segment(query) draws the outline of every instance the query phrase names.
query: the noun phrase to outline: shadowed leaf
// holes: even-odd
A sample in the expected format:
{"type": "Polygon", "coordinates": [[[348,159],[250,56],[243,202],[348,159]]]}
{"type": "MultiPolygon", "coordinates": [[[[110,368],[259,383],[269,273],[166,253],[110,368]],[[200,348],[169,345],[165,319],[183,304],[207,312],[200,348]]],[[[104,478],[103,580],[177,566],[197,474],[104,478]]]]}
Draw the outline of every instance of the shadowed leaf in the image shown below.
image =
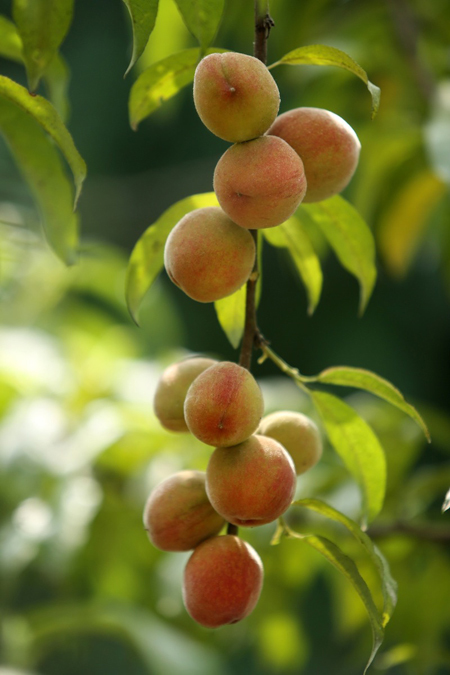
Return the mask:
{"type": "Polygon", "coordinates": [[[224,6],[224,0],[175,0],[186,27],[198,41],[203,51],[210,45],[216,34],[222,17],[224,6]]]}
{"type": "Polygon", "coordinates": [[[123,0],[128,10],[131,19],[133,36],[133,49],[130,63],[125,73],[125,77],[142,54],[146,46],[155,24],[158,10],[159,0],[123,0]]]}

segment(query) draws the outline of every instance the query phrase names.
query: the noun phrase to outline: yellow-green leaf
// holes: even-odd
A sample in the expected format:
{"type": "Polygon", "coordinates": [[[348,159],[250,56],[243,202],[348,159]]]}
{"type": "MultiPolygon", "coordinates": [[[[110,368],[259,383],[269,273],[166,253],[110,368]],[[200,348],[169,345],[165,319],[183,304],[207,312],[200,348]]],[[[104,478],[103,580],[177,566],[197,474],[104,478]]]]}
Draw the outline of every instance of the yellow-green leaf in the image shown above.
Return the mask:
{"type": "Polygon", "coordinates": [[[264,236],[271,245],[278,247],[287,248],[306,289],[308,298],[308,313],[311,315],[314,311],[319,301],[321,293],[323,276],[319,259],[314,250],[308,235],[299,217],[294,214],[289,220],[277,227],[262,230],[264,236]]]}
{"type": "Polygon", "coordinates": [[[298,48],[286,54],[279,60],[270,66],[270,68],[283,64],[292,65],[311,65],[336,66],[346,70],[352,73],[361,79],[366,85],[372,97],[372,117],[374,117],[379,109],[380,99],[380,89],[369,80],[366,71],[346,53],[336,48],[325,45],[310,45],[298,48]]]}
{"type": "Polygon", "coordinates": [[[75,204],[77,202],[86,173],[86,164],[78,152],[71,136],[54,107],[43,97],[30,95],[25,88],[6,77],[0,75],[0,98],[9,101],[29,115],[50,135],[65,157],[73,173],[75,185],[75,204]]]}
{"type": "Polygon", "coordinates": [[[41,213],[44,228],[48,241],[59,257],[69,265],[74,262],[78,236],[77,218],[73,211],[73,191],[56,147],[44,132],[42,128],[29,114],[9,100],[0,96],[0,130],[4,135],[18,164],[20,169],[28,183],[41,213]]]}
{"type": "Polygon", "coordinates": [[[214,192],[210,192],[191,196],[177,202],[166,210],[155,223],[149,226],[137,242],[130,256],[126,279],[126,299],[129,311],[134,321],[138,322],[138,312],[141,302],[162,268],[164,263],[164,249],[166,240],[171,230],[183,216],[195,209],[210,206],[218,206],[217,200],[214,192]]]}
{"type": "Polygon", "coordinates": [[[342,366],[326,369],[314,377],[305,379],[312,381],[335,385],[359,388],[367,391],[385,400],[400,409],[412,418],[422,429],[428,441],[430,441],[430,437],[428,429],[424,421],[416,409],[410,404],[406,402],[401,392],[388,381],[375,373],[364,369],[342,366]]]}
{"type": "Polygon", "coordinates": [[[301,219],[307,217],[319,227],[333,249],[344,268],[356,277],[360,285],[360,297],[359,312],[363,312],[371,295],[376,279],[375,254],[375,246],[372,232],[354,207],[341,196],[337,195],[329,199],[314,204],[302,204],[297,211],[297,216],[301,219]]]}
{"type": "Polygon", "coordinates": [[[358,415],[354,409],[338,398],[325,392],[311,391],[310,394],[315,406],[319,413],[324,425],[331,443],[359,485],[362,494],[363,514],[363,521],[364,525],[372,521],[382,508],[386,486],[386,463],[383,450],[375,434],[369,425],[358,415]]]}
{"type": "Polygon", "coordinates": [[[67,33],[72,20],[74,0],[13,0],[13,17],[23,44],[23,55],[27,70],[29,85],[31,92],[36,89],[45,70],[56,54],[58,49],[67,33]]]}
{"type": "Polygon", "coordinates": [[[131,19],[133,36],[133,48],[131,60],[125,75],[130,71],[142,54],[146,46],[155,24],[158,11],[159,0],[123,0],[128,10],[131,19]]]}
{"type": "Polygon", "coordinates": [[[0,16],[0,56],[9,59],[20,62],[23,62],[22,51],[22,41],[14,24],[3,16],[0,16]]]}
{"type": "Polygon", "coordinates": [[[238,347],[244,331],[245,319],[246,293],[246,283],[240,289],[231,295],[215,302],[214,304],[218,320],[228,339],[234,348],[238,347]]]}
{"type": "Polygon", "coordinates": [[[203,51],[210,45],[216,34],[222,17],[224,6],[224,0],[175,0],[186,27],[198,41],[203,51]]]}
{"type": "Polygon", "coordinates": [[[442,507],[442,512],[444,512],[450,509],[450,489],[449,489],[446,494],[442,507]]]}

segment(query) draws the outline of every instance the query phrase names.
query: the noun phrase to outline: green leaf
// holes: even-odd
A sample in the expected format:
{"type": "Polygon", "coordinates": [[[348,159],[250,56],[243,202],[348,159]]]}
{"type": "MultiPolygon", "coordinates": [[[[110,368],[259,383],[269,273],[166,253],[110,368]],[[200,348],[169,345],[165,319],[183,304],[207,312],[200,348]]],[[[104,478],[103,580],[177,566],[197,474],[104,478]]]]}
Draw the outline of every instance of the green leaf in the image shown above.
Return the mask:
{"type": "Polygon", "coordinates": [[[77,218],[73,212],[73,190],[65,172],[63,164],[57,149],[39,125],[29,114],[9,100],[0,96],[0,130],[4,135],[19,166],[32,191],[40,210],[46,235],[50,244],[60,258],[68,264],[73,263],[78,239],[77,218]]]}
{"type": "MultiPolygon", "coordinates": [[[[65,61],[61,55],[56,54],[47,67],[43,75],[46,88],[51,101],[61,116],[63,120],[67,119],[68,111],[68,98],[67,94],[69,78],[69,70],[65,61]]],[[[20,63],[24,63],[21,39],[15,25],[4,17],[0,15],[0,56],[20,63]]]]}
{"type": "Polygon", "coordinates": [[[296,533],[285,527],[285,532],[287,537],[301,540],[319,552],[338,570],[349,580],[361,599],[367,611],[372,631],[373,642],[372,649],[368,662],[364,671],[364,675],[367,671],[384,639],[384,632],[382,620],[379,612],[375,604],[371,593],[366,583],[360,574],[356,565],[353,560],[343,553],[341,549],[325,537],[313,535],[303,535],[296,533]]]}
{"type": "Polygon", "coordinates": [[[362,493],[364,525],[372,521],[382,508],[386,486],[386,464],[383,450],[375,434],[369,425],[349,406],[338,398],[328,393],[315,391],[310,394],[323,422],[331,443],[359,485],[362,493]]]}
{"type": "Polygon", "coordinates": [[[348,54],[334,47],[323,45],[309,45],[292,50],[268,68],[272,68],[281,64],[294,65],[311,65],[336,66],[346,70],[352,73],[361,79],[366,85],[372,97],[372,117],[374,117],[378,111],[380,103],[380,89],[375,85],[369,81],[367,74],[358,63],[351,58],[348,54]]]}
{"type": "Polygon", "coordinates": [[[137,242],[131,254],[127,271],[126,284],[126,298],[128,309],[134,321],[138,323],[137,316],[140,305],[145,295],[150,288],[163,266],[164,262],[164,249],[166,240],[171,230],[183,216],[195,209],[210,206],[217,206],[218,203],[214,192],[210,192],[191,196],[177,202],[166,210],[155,223],[149,226],[137,242]]]}
{"type": "Polygon", "coordinates": [[[142,54],[155,25],[158,10],[159,0],[123,0],[129,12],[132,24],[133,38],[133,49],[130,63],[125,73],[125,77],[142,54]]]}
{"type": "Polygon", "coordinates": [[[301,221],[305,216],[314,222],[321,230],[336,254],[343,267],[356,277],[360,285],[360,299],[359,312],[363,312],[368,302],[376,280],[375,253],[375,246],[372,232],[353,206],[342,197],[338,195],[324,201],[312,204],[302,204],[296,212],[301,221]]]}
{"type": "Polygon", "coordinates": [[[381,584],[383,597],[383,614],[382,625],[384,628],[391,618],[397,602],[397,584],[391,574],[388,562],[381,552],[368,535],[362,531],[357,523],[329,505],[319,500],[313,499],[303,499],[293,502],[293,505],[303,507],[316,512],[332,520],[345,526],[348,530],[364,548],[375,566],[378,572],[381,584]]]}
{"type": "Polygon", "coordinates": [[[449,489],[446,494],[442,507],[442,512],[444,512],[450,509],[450,489],[449,489]]]}
{"type": "Polygon", "coordinates": [[[319,301],[322,287],[322,273],[319,259],[316,254],[306,231],[300,219],[294,215],[284,223],[277,227],[262,230],[264,236],[271,245],[279,247],[287,248],[294,262],[296,268],[306,288],[308,299],[308,313],[311,315],[314,311],[319,301]]]}
{"type": "Polygon", "coordinates": [[[238,348],[240,342],[244,331],[245,321],[246,291],[246,283],[238,291],[229,296],[215,302],[214,304],[218,320],[229,341],[234,348],[238,348]]]}
{"type": "MultiPolygon", "coordinates": [[[[150,66],[138,77],[131,89],[129,101],[129,111],[131,127],[136,130],[139,123],[160,107],[167,100],[174,96],[184,87],[193,81],[196,67],[201,55],[200,49],[193,48],[178,52],[150,66]]],[[[206,53],[221,52],[226,50],[212,49],[206,53]]]]}
{"type": "Polygon", "coordinates": [[[224,6],[224,0],[175,0],[186,27],[198,41],[203,51],[210,45],[216,34],[222,17],[224,6]]]}
{"type": "Polygon", "coordinates": [[[54,107],[43,97],[30,95],[26,89],[8,78],[0,75],[0,98],[12,103],[29,115],[50,135],[65,157],[73,173],[75,185],[75,205],[76,205],[86,173],[86,166],[84,161],[77,151],[71,136],[54,107]]]}
{"type": "Polygon", "coordinates": [[[29,85],[31,92],[36,89],[45,70],[56,54],[59,47],[67,33],[72,20],[74,0],[13,0],[13,17],[22,40],[23,46],[23,55],[27,70],[29,85]]]}
{"type": "Polygon", "coordinates": [[[341,386],[353,387],[365,390],[385,400],[401,410],[411,417],[422,429],[428,441],[431,441],[428,429],[424,421],[418,412],[413,406],[406,402],[401,392],[388,381],[375,373],[363,369],[344,366],[328,368],[320,373],[315,377],[305,379],[311,381],[341,386]]]}

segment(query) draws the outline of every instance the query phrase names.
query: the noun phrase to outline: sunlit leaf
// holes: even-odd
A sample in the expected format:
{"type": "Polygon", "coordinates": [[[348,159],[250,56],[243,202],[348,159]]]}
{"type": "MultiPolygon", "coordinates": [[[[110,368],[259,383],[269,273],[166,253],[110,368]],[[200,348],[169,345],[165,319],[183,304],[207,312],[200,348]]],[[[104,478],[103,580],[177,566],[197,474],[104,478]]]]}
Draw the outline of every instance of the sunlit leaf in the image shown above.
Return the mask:
{"type": "Polygon", "coordinates": [[[406,402],[401,392],[388,381],[375,373],[363,369],[344,366],[327,368],[315,377],[309,378],[305,378],[309,381],[314,381],[326,384],[338,385],[357,388],[365,390],[387,401],[401,410],[411,417],[422,429],[428,441],[430,441],[430,437],[428,429],[424,421],[416,409],[410,404],[406,402]]]}
{"type": "Polygon", "coordinates": [[[246,298],[246,283],[240,289],[231,295],[215,302],[215,308],[219,322],[227,337],[234,349],[238,347],[244,331],[246,298]]]}
{"type": "Polygon", "coordinates": [[[346,53],[334,47],[323,45],[309,45],[292,50],[268,68],[272,68],[281,64],[294,65],[303,65],[307,64],[312,65],[336,66],[351,72],[361,79],[366,85],[372,97],[372,116],[375,116],[378,110],[380,102],[380,89],[369,80],[366,71],[346,53]]]}
{"type": "MultiPolygon", "coordinates": [[[[196,67],[201,55],[200,49],[192,48],[171,55],[152,65],[140,74],[131,89],[129,103],[129,112],[131,128],[136,129],[139,123],[160,107],[167,100],[171,98],[193,81],[196,67]]],[[[226,50],[212,49],[206,53],[221,52],[226,50]]]]}
{"type": "Polygon", "coordinates": [[[20,107],[0,96],[0,130],[4,135],[39,207],[46,235],[50,244],[60,258],[68,264],[73,263],[78,239],[77,217],[73,212],[73,191],[70,182],[65,173],[61,158],[55,146],[34,119],[20,107]]]}
{"type": "Polygon", "coordinates": [[[146,46],[155,24],[158,10],[159,0],[123,0],[129,12],[132,24],[133,38],[133,48],[131,60],[125,75],[130,71],[142,54],[146,46]]]}
{"type": "Polygon", "coordinates": [[[450,509],[450,489],[449,489],[446,494],[442,507],[442,512],[444,512],[450,509]]]}
{"type": "Polygon", "coordinates": [[[302,204],[296,212],[301,221],[305,215],[315,223],[322,231],[343,266],[356,277],[360,285],[360,313],[364,311],[373,289],[376,278],[375,255],[375,246],[372,232],[353,206],[342,197],[338,195],[321,202],[310,204],[302,204]]]}
{"type": "Polygon", "coordinates": [[[381,218],[378,231],[378,236],[381,253],[387,266],[393,274],[401,276],[406,273],[413,259],[419,243],[433,210],[446,193],[447,188],[444,182],[428,169],[425,169],[413,177],[403,188],[398,190],[393,201],[381,218]]]}
{"type": "Polygon", "coordinates": [[[306,508],[314,511],[328,518],[345,526],[354,537],[364,548],[377,569],[380,579],[382,589],[384,606],[382,625],[385,626],[391,618],[397,602],[397,584],[391,575],[388,563],[386,559],[378,548],[367,534],[363,532],[357,523],[339,511],[319,500],[315,499],[303,499],[294,502],[294,505],[306,508]]]}
{"type": "Polygon", "coordinates": [[[357,414],[355,410],[338,398],[330,394],[323,392],[314,391],[309,393],[321,417],[331,443],[359,485],[362,493],[363,511],[363,521],[364,525],[372,521],[382,508],[386,485],[386,463],[383,450],[375,434],[369,425],[357,414]]]}
{"type": "Polygon", "coordinates": [[[262,230],[264,236],[271,245],[279,247],[287,248],[292,258],[306,289],[308,298],[308,314],[313,313],[319,301],[322,287],[322,273],[319,259],[312,246],[308,235],[299,218],[294,215],[289,220],[277,227],[262,230]]]}
{"type": "Polygon", "coordinates": [[[220,23],[224,7],[224,0],[175,0],[187,28],[198,41],[203,51],[210,45],[216,34],[220,23]]]}
{"type": "Polygon", "coordinates": [[[67,33],[72,20],[74,0],[18,0],[13,0],[13,17],[23,44],[23,55],[27,70],[29,85],[31,92],[36,89],[45,70],[56,54],[58,49],[67,33]]]}
{"type": "Polygon", "coordinates": [[[373,640],[372,649],[368,662],[364,671],[364,675],[367,671],[384,639],[384,632],[382,620],[379,612],[374,602],[371,592],[366,583],[360,574],[356,565],[353,560],[343,553],[339,547],[325,537],[313,535],[302,535],[295,532],[288,528],[285,528],[286,537],[299,539],[319,552],[337,569],[350,581],[363,603],[367,611],[372,631],[372,636],[373,640]]]}
{"type": "Polygon", "coordinates": [[[25,88],[6,77],[0,75],[0,98],[9,101],[34,118],[53,139],[64,155],[73,173],[75,184],[75,205],[79,196],[86,173],[86,166],[84,161],[77,151],[71,136],[54,107],[45,99],[40,96],[32,96],[25,88]]]}
{"type": "MultiPolygon", "coordinates": [[[[67,64],[61,55],[56,54],[48,65],[43,75],[43,77],[48,94],[51,101],[60,114],[62,119],[66,121],[68,114],[68,99],[67,94],[69,79],[69,70],[67,64]]],[[[24,62],[23,58],[22,41],[15,25],[4,17],[0,16],[0,56],[20,63],[24,62]]]]}
{"type": "Polygon", "coordinates": [[[140,305],[145,295],[162,269],[164,262],[164,248],[166,240],[171,230],[182,217],[192,210],[199,208],[218,205],[216,197],[214,192],[210,192],[191,196],[179,201],[167,209],[141,236],[137,242],[131,254],[127,271],[126,286],[126,298],[129,311],[136,323],[140,305]]]}

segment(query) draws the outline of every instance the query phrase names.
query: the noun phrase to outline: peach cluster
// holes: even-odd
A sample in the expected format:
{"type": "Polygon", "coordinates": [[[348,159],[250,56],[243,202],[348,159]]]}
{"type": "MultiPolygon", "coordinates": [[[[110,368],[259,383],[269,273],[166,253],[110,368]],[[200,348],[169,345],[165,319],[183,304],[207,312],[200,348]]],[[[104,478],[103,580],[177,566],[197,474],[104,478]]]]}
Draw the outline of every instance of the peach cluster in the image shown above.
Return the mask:
{"type": "Polygon", "coordinates": [[[203,357],[192,357],[171,365],[163,373],[157,385],[154,400],[155,413],[163,427],[171,431],[187,431],[214,448],[205,471],[181,471],[165,479],[151,493],[144,508],[144,523],[152,544],[164,551],[193,551],[185,569],[183,585],[183,597],[188,613],[201,625],[212,628],[241,620],[253,610],[259,597],[263,580],[262,562],[254,549],[235,534],[220,534],[227,524],[239,527],[252,527],[272,522],[287,510],[294,496],[297,475],[312,467],[320,458],[322,450],[320,434],[315,424],[301,413],[279,412],[263,417],[264,407],[261,389],[249,371],[232,362],[221,362],[203,357]]]}

